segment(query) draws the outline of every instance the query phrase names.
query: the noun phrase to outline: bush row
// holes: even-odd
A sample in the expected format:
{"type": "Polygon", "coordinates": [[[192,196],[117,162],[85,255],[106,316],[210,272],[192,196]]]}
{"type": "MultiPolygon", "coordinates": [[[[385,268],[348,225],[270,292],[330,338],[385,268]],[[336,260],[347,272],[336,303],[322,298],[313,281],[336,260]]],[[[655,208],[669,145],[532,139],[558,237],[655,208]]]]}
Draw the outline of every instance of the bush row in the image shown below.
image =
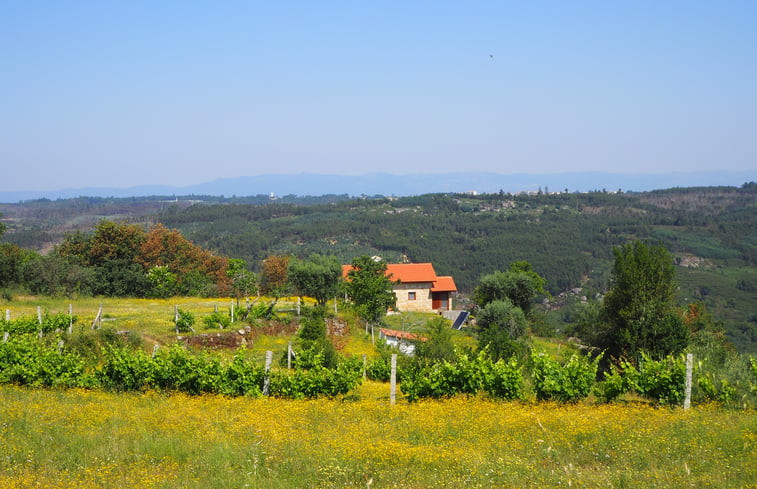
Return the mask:
{"type": "MultiPolygon", "coordinates": [[[[516,360],[492,362],[483,352],[471,359],[465,355],[458,355],[455,361],[400,368],[398,373],[402,391],[411,402],[421,398],[438,398],[464,394],[485,393],[494,398],[513,399],[523,398],[524,381],[530,379],[536,399],[542,401],[573,402],[586,398],[593,393],[601,402],[610,402],[627,393],[632,392],[658,405],[681,405],[685,395],[685,360],[683,356],[671,356],[658,360],[643,355],[637,367],[626,361],[603,374],[602,382],[596,382],[600,356],[593,358],[575,354],[562,363],[542,353],[532,355],[528,364],[520,365],[516,360]]],[[[693,371],[692,398],[694,402],[716,402],[723,405],[754,406],[754,399],[757,392],[757,361],[750,359],[750,378],[737,383],[732,383],[708,369],[705,362],[698,362],[693,371]]],[[[379,359],[368,365],[368,372],[384,376],[386,362],[379,359]]]]}
{"type": "Polygon", "coordinates": [[[485,352],[481,352],[476,357],[470,358],[466,355],[458,355],[455,362],[444,361],[423,366],[401,369],[399,374],[402,391],[411,402],[421,398],[437,398],[464,394],[473,395],[479,392],[485,392],[493,397],[510,400],[521,398],[523,380],[522,367],[518,365],[516,360],[493,362],[485,352]]]}
{"type": "Polygon", "coordinates": [[[209,393],[233,396],[260,396],[266,387],[271,396],[297,398],[344,395],[358,385],[362,379],[360,368],[355,362],[343,362],[333,370],[317,366],[308,370],[272,371],[267,375],[263,367],[247,359],[239,352],[230,362],[223,362],[218,357],[203,353],[196,354],[177,344],[160,350],[152,357],[143,351],[123,346],[105,345],[102,362],[95,366],[76,351],[60,348],[49,339],[40,340],[34,335],[16,335],[0,345],[0,383],[12,383],[21,385],[101,388],[117,391],[135,391],[151,389],[198,394],[209,393]]]}
{"type": "MultiPolygon", "coordinates": [[[[264,367],[248,359],[239,351],[229,362],[207,353],[194,353],[177,344],[160,350],[153,356],[123,343],[104,343],[97,358],[82,352],[75,341],[64,347],[54,334],[40,338],[35,334],[15,334],[0,344],[0,382],[35,386],[101,388],[117,391],[136,391],[150,389],[198,394],[211,393],[232,396],[260,396],[266,388],[269,395],[288,398],[332,397],[345,394],[361,383],[363,365],[360,359],[341,359],[334,368],[323,367],[319,352],[299,356],[294,363],[295,370],[277,369],[266,374],[264,367]]],[[[593,393],[603,402],[611,402],[626,393],[633,392],[660,405],[678,405],[683,401],[685,386],[685,362],[682,356],[656,360],[643,355],[637,367],[625,361],[603,374],[603,382],[596,382],[599,357],[593,359],[575,354],[563,364],[544,354],[535,354],[522,365],[515,359],[494,361],[484,351],[473,357],[459,353],[455,360],[425,364],[403,361],[398,373],[402,392],[411,402],[422,398],[441,398],[461,394],[474,395],[481,393],[500,399],[521,399],[524,395],[524,382],[530,379],[536,399],[573,403],[593,393]]],[[[694,402],[714,401],[727,405],[752,405],[757,392],[757,361],[751,358],[748,370],[749,378],[733,383],[717,376],[700,362],[694,368],[694,402]]],[[[367,376],[383,380],[389,377],[388,360],[382,357],[367,364],[367,376]]]]}
{"type": "Polygon", "coordinates": [[[35,316],[22,316],[14,320],[6,321],[5,318],[0,318],[0,333],[21,334],[37,333],[41,331],[44,333],[50,333],[56,330],[64,330],[77,320],[76,316],[70,316],[65,313],[60,313],[51,315],[46,311],[42,317],[42,322],[35,316]]]}

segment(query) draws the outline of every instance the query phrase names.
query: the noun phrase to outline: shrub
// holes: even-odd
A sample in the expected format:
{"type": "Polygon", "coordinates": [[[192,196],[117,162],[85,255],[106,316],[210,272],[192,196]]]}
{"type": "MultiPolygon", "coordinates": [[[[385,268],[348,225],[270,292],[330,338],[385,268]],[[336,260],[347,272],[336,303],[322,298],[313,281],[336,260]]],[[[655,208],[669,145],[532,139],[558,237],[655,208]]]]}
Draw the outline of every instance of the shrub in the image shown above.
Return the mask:
{"type": "Polygon", "coordinates": [[[262,392],[262,387],[265,375],[265,368],[248,361],[238,352],[226,367],[224,371],[220,392],[225,395],[234,396],[259,396],[262,392]]]}
{"type": "Polygon", "coordinates": [[[33,335],[12,336],[6,343],[0,344],[0,383],[15,383],[20,385],[43,386],[50,387],[54,386],[69,387],[85,386],[85,361],[76,353],[63,350],[59,352],[57,347],[41,342],[33,335]]]}
{"type": "Polygon", "coordinates": [[[385,382],[390,380],[391,370],[390,358],[382,355],[378,358],[368,359],[366,366],[366,377],[371,380],[385,382]]]}
{"type": "Polygon", "coordinates": [[[177,332],[188,332],[193,331],[193,326],[195,322],[195,318],[194,314],[189,311],[185,311],[181,309],[178,309],[178,316],[174,320],[177,332]]]}
{"type": "Polygon", "coordinates": [[[72,317],[65,313],[60,313],[53,315],[46,313],[42,316],[42,322],[41,324],[36,316],[23,316],[11,321],[5,321],[5,319],[0,319],[0,332],[8,332],[11,334],[26,334],[37,333],[41,331],[44,333],[50,333],[59,330],[64,330],[68,328],[72,320],[75,324],[77,320],[76,316],[72,317]]]}
{"type": "Polygon", "coordinates": [[[145,390],[153,384],[154,364],[152,359],[140,350],[135,350],[123,347],[109,345],[105,347],[104,362],[98,373],[98,378],[102,386],[108,389],[120,391],[145,390]]]}
{"type": "Polygon", "coordinates": [[[345,394],[359,385],[362,379],[360,371],[350,362],[342,363],[334,369],[328,369],[318,366],[309,370],[275,371],[270,373],[270,381],[269,392],[272,396],[298,399],[305,398],[313,398],[321,396],[332,397],[345,394]]]}
{"type": "Polygon", "coordinates": [[[491,369],[485,377],[484,386],[485,391],[492,397],[510,400],[518,399],[522,398],[522,394],[523,372],[516,359],[514,357],[508,361],[501,359],[491,365],[491,369]]]}
{"type": "Polygon", "coordinates": [[[595,382],[598,365],[601,355],[592,360],[586,357],[575,354],[563,365],[543,353],[532,356],[534,386],[537,399],[542,400],[553,400],[561,402],[575,402],[588,396],[595,382]]]}
{"type": "Polygon", "coordinates": [[[220,393],[223,373],[219,360],[205,354],[195,355],[179,344],[175,344],[168,348],[160,350],[154,359],[154,387],[161,389],[179,391],[194,395],[205,393],[220,393]]]}
{"type": "Polygon", "coordinates": [[[475,357],[470,358],[466,355],[458,353],[454,362],[444,361],[403,370],[401,377],[401,389],[410,402],[427,397],[435,398],[448,397],[460,394],[474,395],[482,391],[486,392],[493,397],[507,399],[516,399],[522,397],[522,371],[515,358],[508,361],[500,359],[494,364],[485,349],[475,357]]]}
{"type": "MultiPolygon", "coordinates": [[[[603,402],[607,403],[611,402],[629,390],[628,380],[618,368],[613,365],[610,371],[605,371],[603,374],[603,381],[597,384],[594,389],[594,394],[603,402]]],[[[625,363],[623,364],[632,369],[633,367],[625,363]]]]}
{"type": "Polygon", "coordinates": [[[631,388],[641,395],[660,404],[674,405],[682,403],[685,393],[685,362],[682,356],[677,357],[669,356],[661,360],[653,360],[646,353],[642,353],[642,358],[638,370],[628,370],[626,374],[631,388]]]}
{"type": "Polygon", "coordinates": [[[227,328],[231,326],[231,320],[230,316],[226,314],[219,311],[216,311],[211,314],[202,318],[206,329],[223,329],[227,328]]]}

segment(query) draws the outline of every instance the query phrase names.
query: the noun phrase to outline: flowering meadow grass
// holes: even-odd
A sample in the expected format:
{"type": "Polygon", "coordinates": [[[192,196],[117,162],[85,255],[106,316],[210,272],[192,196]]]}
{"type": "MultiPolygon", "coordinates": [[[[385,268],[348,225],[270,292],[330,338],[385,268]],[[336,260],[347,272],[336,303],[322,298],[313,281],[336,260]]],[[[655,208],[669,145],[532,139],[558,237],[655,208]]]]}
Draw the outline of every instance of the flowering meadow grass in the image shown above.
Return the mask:
{"type": "Polygon", "coordinates": [[[57,391],[0,386],[0,488],[90,488],[101,487],[190,488],[285,488],[322,487],[423,488],[556,487],[669,488],[674,487],[757,488],[757,413],[704,406],[689,410],[656,408],[640,403],[600,405],[503,402],[461,397],[440,401],[400,402],[390,407],[387,384],[367,382],[355,393],[341,399],[296,400],[235,398],[155,394],[120,394],[80,390],[57,391]]]}
{"type": "MultiPolygon", "coordinates": [[[[101,326],[119,330],[133,331],[162,343],[170,343],[175,341],[174,306],[193,313],[196,318],[194,329],[199,333],[204,332],[203,317],[211,314],[217,306],[219,311],[228,312],[232,301],[228,298],[175,297],[166,299],[112,298],[95,298],[87,297],[72,299],[19,295],[9,302],[5,302],[0,305],[3,315],[6,309],[10,310],[12,319],[24,316],[36,317],[38,306],[52,314],[60,313],[68,314],[70,303],[73,308],[73,313],[77,320],[74,329],[89,329],[98,312],[99,306],[103,305],[103,317],[101,326]]],[[[277,304],[277,310],[294,309],[296,304],[296,298],[283,298],[277,304]]],[[[263,297],[259,300],[267,302],[273,299],[263,297]]],[[[240,328],[248,323],[239,322],[240,328]]]]}

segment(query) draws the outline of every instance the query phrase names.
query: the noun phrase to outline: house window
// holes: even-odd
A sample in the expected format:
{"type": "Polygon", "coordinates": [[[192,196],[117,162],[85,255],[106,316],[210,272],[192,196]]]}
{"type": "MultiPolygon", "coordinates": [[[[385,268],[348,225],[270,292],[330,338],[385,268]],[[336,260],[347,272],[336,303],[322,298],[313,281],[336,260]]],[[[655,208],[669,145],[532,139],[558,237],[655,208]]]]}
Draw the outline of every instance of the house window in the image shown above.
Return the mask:
{"type": "Polygon", "coordinates": [[[408,300],[416,300],[416,292],[412,291],[410,292],[408,292],[408,300]]]}

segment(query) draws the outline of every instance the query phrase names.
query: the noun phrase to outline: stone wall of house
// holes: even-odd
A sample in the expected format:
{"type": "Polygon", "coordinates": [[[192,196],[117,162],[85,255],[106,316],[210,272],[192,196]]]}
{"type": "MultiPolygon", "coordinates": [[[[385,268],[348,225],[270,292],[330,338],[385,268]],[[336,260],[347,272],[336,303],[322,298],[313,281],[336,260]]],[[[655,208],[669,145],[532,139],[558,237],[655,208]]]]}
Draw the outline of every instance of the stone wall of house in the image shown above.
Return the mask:
{"type": "Polygon", "coordinates": [[[420,283],[398,284],[394,284],[394,291],[396,298],[396,310],[401,311],[426,312],[432,312],[432,296],[431,292],[432,282],[420,283]],[[408,294],[415,291],[415,300],[410,300],[408,294]]]}

